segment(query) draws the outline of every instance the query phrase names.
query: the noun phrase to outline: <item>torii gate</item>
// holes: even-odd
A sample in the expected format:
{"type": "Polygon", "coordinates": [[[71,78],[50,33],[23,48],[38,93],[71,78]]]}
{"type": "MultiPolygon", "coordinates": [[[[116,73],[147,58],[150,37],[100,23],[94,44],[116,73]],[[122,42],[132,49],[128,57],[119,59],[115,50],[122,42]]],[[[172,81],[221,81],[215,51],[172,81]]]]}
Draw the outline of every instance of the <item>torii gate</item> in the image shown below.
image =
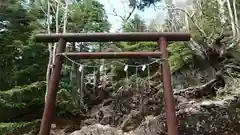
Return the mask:
{"type": "Polygon", "coordinates": [[[47,92],[47,98],[44,109],[39,135],[49,135],[56,105],[56,94],[60,79],[60,75],[64,57],[64,55],[71,57],[89,59],[99,59],[122,58],[145,58],[149,57],[158,58],[163,57],[163,62],[162,69],[163,75],[164,97],[166,112],[168,135],[178,135],[178,124],[175,110],[175,106],[172,87],[171,82],[171,74],[169,64],[167,59],[168,57],[168,50],[167,52],[168,41],[189,41],[191,37],[189,33],[177,32],[132,32],[128,33],[81,33],[47,34],[37,34],[34,39],[38,42],[48,42],[52,43],[55,42],[59,42],[57,48],[55,61],[49,84],[49,89],[47,92]],[[66,42],[109,42],[112,41],[118,42],[123,41],[129,42],[134,41],[156,41],[160,48],[160,52],[65,52],[66,42]]]}

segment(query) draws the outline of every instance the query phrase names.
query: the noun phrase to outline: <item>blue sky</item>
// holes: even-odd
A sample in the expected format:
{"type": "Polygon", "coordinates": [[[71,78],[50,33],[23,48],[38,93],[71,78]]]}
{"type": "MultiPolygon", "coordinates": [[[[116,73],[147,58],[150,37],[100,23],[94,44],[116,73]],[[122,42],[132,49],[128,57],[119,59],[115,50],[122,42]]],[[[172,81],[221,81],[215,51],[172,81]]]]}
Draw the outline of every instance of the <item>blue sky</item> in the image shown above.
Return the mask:
{"type": "MultiPolygon", "coordinates": [[[[120,28],[121,22],[119,18],[112,15],[111,14],[113,13],[113,9],[115,9],[115,10],[119,15],[123,16],[126,12],[127,11],[129,11],[127,0],[97,0],[105,6],[105,9],[108,15],[108,19],[111,24],[112,24],[112,28],[111,31],[113,32],[120,28]]],[[[162,20],[164,19],[164,11],[159,9],[155,11],[153,7],[149,7],[151,8],[147,8],[144,12],[137,11],[138,14],[145,20],[148,25],[149,23],[152,19],[156,18],[157,14],[161,14],[163,15],[162,20]]],[[[156,5],[166,5],[162,2],[161,2],[156,5]]]]}

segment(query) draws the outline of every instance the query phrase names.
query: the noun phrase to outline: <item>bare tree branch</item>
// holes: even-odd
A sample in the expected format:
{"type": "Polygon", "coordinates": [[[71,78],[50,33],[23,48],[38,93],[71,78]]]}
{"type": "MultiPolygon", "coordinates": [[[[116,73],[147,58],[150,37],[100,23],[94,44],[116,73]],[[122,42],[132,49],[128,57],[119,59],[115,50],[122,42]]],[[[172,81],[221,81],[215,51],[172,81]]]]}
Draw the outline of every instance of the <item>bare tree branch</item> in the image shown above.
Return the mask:
{"type": "Polygon", "coordinates": [[[65,5],[66,3],[65,8],[65,10],[63,18],[64,18],[63,31],[63,33],[66,33],[67,28],[68,16],[68,5],[69,7],[67,0],[65,0],[65,5]]]}
{"type": "MultiPolygon", "coordinates": [[[[107,13],[108,15],[112,15],[116,17],[120,18],[120,19],[122,23],[122,27],[124,27],[127,22],[131,17],[136,10],[138,8],[135,6],[133,7],[132,7],[130,11],[127,13],[125,12],[127,12],[125,8],[124,7],[125,14],[123,15],[121,15],[117,13],[115,8],[113,8],[113,11],[112,9],[113,13],[107,13]]],[[[108,0],[110,4],[111,4],[110,0],[108,0]]],[[[122,0],[123,6],[124,4],[122,0]]],[[[120,27],[119,31],[121,29],[120,27]]],[[[113,5],[111,6],[113,7],[113,5]]]]}

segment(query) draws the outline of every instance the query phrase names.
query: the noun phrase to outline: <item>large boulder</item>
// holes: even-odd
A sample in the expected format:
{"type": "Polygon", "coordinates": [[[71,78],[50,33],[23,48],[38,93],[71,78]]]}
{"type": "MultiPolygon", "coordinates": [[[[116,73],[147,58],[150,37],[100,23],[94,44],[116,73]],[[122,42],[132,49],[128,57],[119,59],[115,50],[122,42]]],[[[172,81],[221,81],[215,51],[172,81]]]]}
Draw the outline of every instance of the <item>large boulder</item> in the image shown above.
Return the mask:
{"type": "Polygon", "coordinates": [[[93,125],[82,127],[82,129],[78,131],[73,132],[71,135],[122,135],[122,131],[119,131],[115,128],[111,127],[108,125],[94,124],[96,125],[93,125]]]}

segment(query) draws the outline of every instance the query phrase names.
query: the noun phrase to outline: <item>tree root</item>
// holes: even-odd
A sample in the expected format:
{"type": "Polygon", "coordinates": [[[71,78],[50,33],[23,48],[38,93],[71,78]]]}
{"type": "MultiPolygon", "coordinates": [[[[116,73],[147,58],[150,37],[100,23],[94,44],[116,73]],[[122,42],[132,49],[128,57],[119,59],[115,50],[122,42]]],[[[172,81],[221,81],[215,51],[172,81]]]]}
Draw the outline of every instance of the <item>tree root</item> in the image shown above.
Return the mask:
{"type": "Polygon", "coordinates": [[[178,91],[177,91],[173,94],[176,95],[182,96],[188,99],[192,98],[196,99],[206,97],[212,97],[216,96],[216,93],[219,87],[224,87],[225,85],[225,83],[223,77],[221,75],[217,75],[216,77],[205,84],[197,87],[191,87],[178,91]]]}

